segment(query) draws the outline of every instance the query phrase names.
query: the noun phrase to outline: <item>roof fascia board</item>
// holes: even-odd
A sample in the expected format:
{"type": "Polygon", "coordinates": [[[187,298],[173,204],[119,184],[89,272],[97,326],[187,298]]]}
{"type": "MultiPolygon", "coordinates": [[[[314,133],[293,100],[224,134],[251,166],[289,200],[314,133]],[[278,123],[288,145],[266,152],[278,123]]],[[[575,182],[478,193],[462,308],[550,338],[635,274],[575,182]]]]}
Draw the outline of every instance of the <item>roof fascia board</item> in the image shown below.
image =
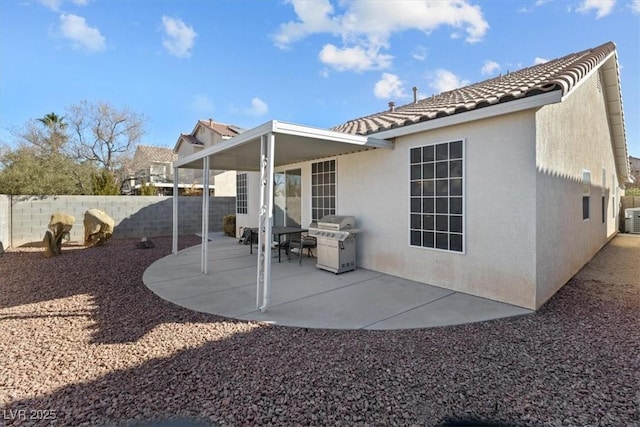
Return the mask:
{"type": "Polygon", "coordinates": [[[612,138],[612,145],[616,159],[616,164],[618,180],[624,184],[633,182],[629,160],[624,117],[624,112],[622,102],[622,96],[620,86],[618,61],[614,51],[602,62],[598,68],[602,67],[602,73],[603,85],[602,92],[605,100],[605,104],[612,138]],[[611,113],[611,104],[614,104],[619,113],[611,113]],[[615,87],[612,100],[609,95],[610,93],[609,87],[615,87]],[[617,115],[619,120],[612,120],[617,115]]]}
{"type": "Polygon", "coordinates": [[[500,104],[497,104],[483,108],[440,118],[430,120],[420,123],[400,127],[371,134],[371,135],[381,139],[389,139],[408,135],[416,133],[464,123],[516,112],[540,107],[546,105],[561,102],[562,93],[559,89],[548,93],[533,96],[500,104]]]}
{"type": "Polygon", "coordinates": [[[320,139],[363,146],[369,146],[377,148],[385,148],[392,149],[394,144],[379,138],[375,138],[366,136],[332,131],[314,127],[278,121],[273,121],[274,125],[273,132],[283,134],[320,139]]]}

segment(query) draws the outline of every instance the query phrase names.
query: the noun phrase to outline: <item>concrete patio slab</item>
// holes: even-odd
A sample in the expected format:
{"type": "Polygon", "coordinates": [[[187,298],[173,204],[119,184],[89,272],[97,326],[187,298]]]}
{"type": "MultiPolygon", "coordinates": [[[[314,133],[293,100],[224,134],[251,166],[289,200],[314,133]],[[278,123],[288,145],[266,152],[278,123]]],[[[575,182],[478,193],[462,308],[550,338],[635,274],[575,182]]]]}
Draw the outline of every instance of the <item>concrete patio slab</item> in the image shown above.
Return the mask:
{"type": "Polygon", "coordinates": [[[379,330],[418,328],[462,324],[533,313],[526,309],[400,278],[361,268],[338,275],[316,268],[314,259],[303,258],[301,266],[296,258],[288,261],[284,255],[280,264],[275,256],[272,263],[271,301],[268,311],[263,313],[256,306],[257,254],[250,254],[249,246],[239,245],[237,239],[227,237],[219,233],[210,233],[208,247],[208,274],[204,275],[200,272],[201,246],[191,247],[157,261],[144,272],[143,281],[156,294],[183,307],[236,319],[266,322],[286,326],[337,329],[374,329],[379,330]]]}

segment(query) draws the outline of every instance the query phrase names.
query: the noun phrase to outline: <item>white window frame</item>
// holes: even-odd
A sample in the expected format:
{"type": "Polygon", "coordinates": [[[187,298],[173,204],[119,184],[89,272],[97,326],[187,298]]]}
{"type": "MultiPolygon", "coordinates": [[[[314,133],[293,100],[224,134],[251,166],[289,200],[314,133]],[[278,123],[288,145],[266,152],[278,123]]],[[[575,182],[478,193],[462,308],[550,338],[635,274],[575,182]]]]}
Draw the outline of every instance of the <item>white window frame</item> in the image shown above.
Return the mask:
{"type": "Polygon", "coordinates": [[[612,217],[615,221],[616,215],[616,209],[617,203],[616,205],[617,190],[616,177],[615,172],[612,176],[611,186],[612,186],[611,192],[612,206],[612,217]]]}
{"type": "Polygon", "coordinates": [[[591,172],[586,169],[582,169],[582,187],[581,209],[582,213],[583,221],[588,221],[591,217],[591,211],[590,207],[591,203],[591,172]],[[587,198],[587,214],[585,218],[585,212],[584,207],[585,198],[587,198]]]}
{"type": "MultiPolygon", "coordinates": [[[[316,161],[310,162],[309,168],[310,178],[310,212],[309,216],[312,222],[319,220],[322,216],[314,219],[314,200],[317,200],[320,196],[313,196],[314,187],[313,180],[314,178],[313,165],[333,161],[334,163],[334,183],[333,181],[334,189],[334,193],[333,198],[334,204],[333,213],[328,213],[335,215],[338,211],[338,162],[337,158],[328,158],[324,159],[320,159],[316,161]]],[[[316,184],[317,187],[321,184],[316,184]]],[[[325,210],[324,206],[322,209],[325,210]]],[[[327,208],[330,210],[332,208],[327,208]]],[[[321,185],[325,185],[324,183],[321,185]]],[[[321,197],[325,197],[324,195],[321,197]]]]}
{"type": "MultiPolygon", "coordinates": [[[[465,255],[467,250],[466,239],[466,218],[467,214],[466,207],[466,138],[453,138],[442,141],[435,142],[409,147],[407,154],[408,156],[407,163],[408,167],[407,176],[407,180],[409,189],[408,194],[408,228],[407,242],[409,247],[414,248],[460,255],[465,255]],[[452,235],[461,235],[461,251],[457,250],[438,248],[435,241],[437,230],[431,230],[423,228],[423,224],[419,229],[412,228],[412,198],[420,198],[422,206],[425,195],[417,196],[412,196],[412,176],[411,172],[412,166],[411,153],[413,149],[433,146],[435,152],[435,147],[440,145],[453,143],[462,142],[462,149],[461,184],[462,213],[460,215],[447,213],[449,228],[451,216],[461,217],[461,233],[446,231],[448,238],[452,235]],[[426,233],[433,231],[434,235],[434,247],[412,244],[412,232],[416,231],[426,233]]],[[[450,182],[451,178],[450,173],[450,169],[448,169],[446,179],[450,182]]],[[[450,203],[452,197],[449,193],[450,185],[446,196],[450,203]]],[[[435,206],[434,207],[434,222],[437,214],[435,206]]],[[[434,170],[434,187],[437,180],[434,170]]],[[[437,196],[434,188],[434,203],[437,196]]],[[[421,166],[425,164],[424,159],[420,162],[421,166]]],[[[446,161],[451,161],[449,154],[446,161]]],[[[434,153],[434,169],[436,162],[434,153]]]]}
{"type": "Polygon", "coordinates": [[[244,215],[248,214],[248,178],[247,173],[236,173],[236,215],[240,214],[244,215]],[[244,200],[242,200],[242,193],[244,196],[244,200]],[[245,184],[243,186],[241,181],[245,184]],[[244,192],[242,191],[244,188],[244,192]]]}
{"type": "Polygon", "coordinates": [[[606,206],[606,170],[603,166],[602,170],[602,174],[601,205],[601,220],[602,224],[606,224],[607,213],[606,206]]]}

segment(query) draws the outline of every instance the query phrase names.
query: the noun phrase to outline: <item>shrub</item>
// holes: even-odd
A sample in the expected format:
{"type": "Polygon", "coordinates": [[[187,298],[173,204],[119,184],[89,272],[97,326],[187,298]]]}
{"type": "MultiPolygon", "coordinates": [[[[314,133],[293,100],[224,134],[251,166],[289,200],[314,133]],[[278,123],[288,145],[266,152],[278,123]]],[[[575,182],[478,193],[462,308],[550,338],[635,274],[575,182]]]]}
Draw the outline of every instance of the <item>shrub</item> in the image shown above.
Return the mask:
{"type": "Polygon", "coordinates": [[[144,196],[155,196],[157,195],[157,191],[156,187],[152,184],[143,184],[140,190],[140,194],[144,196]]]}
{"type": "Polygon", "coordinates": [[[236,237],[236,216],[232,214],[223,217],[223,230],[226,236],[236,237]]]}
{"type": "Polygon", "coordinates": [[[628,196],[640,196],[640,187],[630,187],[632,188],[627,188],[625,191],[625,195],[628,196]]]}

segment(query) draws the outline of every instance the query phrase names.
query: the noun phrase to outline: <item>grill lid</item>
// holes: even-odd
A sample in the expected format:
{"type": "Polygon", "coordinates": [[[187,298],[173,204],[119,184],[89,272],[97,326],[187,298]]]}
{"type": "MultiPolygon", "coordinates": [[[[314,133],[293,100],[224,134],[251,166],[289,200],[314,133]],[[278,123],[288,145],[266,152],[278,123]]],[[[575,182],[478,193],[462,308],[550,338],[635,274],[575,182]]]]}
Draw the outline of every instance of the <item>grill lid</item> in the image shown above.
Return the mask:
{"type": "Polygon", "coordinates": [[[330,215],[326,215],[318,220],[318,228],[322,229],[335,230],[339,230],[350,229],[355,226],[355,218],[352,216],[330,215]]]}

